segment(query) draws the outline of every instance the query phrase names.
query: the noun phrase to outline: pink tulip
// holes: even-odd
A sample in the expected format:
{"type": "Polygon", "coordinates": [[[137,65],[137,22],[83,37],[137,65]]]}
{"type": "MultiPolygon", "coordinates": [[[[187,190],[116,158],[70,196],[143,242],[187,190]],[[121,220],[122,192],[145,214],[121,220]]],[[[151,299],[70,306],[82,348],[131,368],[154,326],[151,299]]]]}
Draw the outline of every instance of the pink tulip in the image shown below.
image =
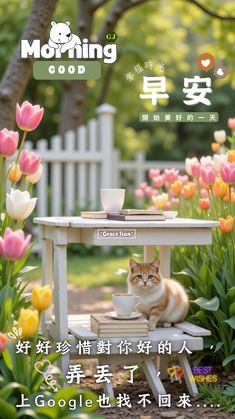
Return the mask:
{"type": "Polygon", "coordinates": [[[7,227],[4,233],[3,237],[0,237],[0,253],[5,259],[14,261],[17,260],[21,259],[25,254],[32,236],[28,234],[27,238],[22,230],[13,231],[10,227],[7,227]]]}
{"type": "Polygon", "coordinates": [[[167,183],[172,183],[176,180],[177,180],[179,173],[179,171],[173,168],[171,169],[167,169],[164,171],[165,179],[167,183]]]}
{"type": "Polygon", "coordinates": [[[168,201],[165,206],[166,211],[167,210],[171,209],[172,205],[170,201],[168,201]]]}
{"type": "Polygon", "coordinates": [[[233,130],[235,130],[235,118],[229,118],[228,121],[228,127],[233,130]]]}
{"type": "Polygon", "coordinates": [[[41,121],[44,112],[44,108],[40,108],[39,104],[34,106],[32,104],[27,101],[24,101],[21,106],[21,108],[17,102],[16,109],[16,122],[19,128],[23,130],[28,132],[36,129],[41,121]]]}
{"type": "Polygon", "coordinates": [[[20,168],[23,174],[30,175],[34,174],[38,169],[41,162],[41,158],[33,152],[30,152],[26,150],[24,150],[21,155],[20,162],[20,168]]]}
{"type": "Polygon", "coordinates": [[[227,162],[228,163],[222,163],[220,169],[221,176],[224,182],[230,184],[231,184],[235,183],[235,162],[231,163],[227,162]]]}
{"type": "Polygon", "coordinates": [[[183,185],[186,185],[189,181],[189,177],[186,175],[178,175],[178,178],[177,179],[182,182],[183,185]]]}
{"type": "Polygon", "coordinates": [[[140,185],[141,190],[142,189],[146,189],[148,187],[148,183],[146,182],[141,182],[140,185]]]}
{"type": "Polygon", "coordinates": [[[214,169],[210,166],[205,166],[207,167],[202,167],[201,166],[200,173],[202,180],[205,184],[209,185],[213,184],[216,178],[216,173],[214,169]]]}
{"type": "Polygon", "coordinates": [[[207,199],[209,195],[207,190],[203,188],[202,188],[200,192],[201,192],[201,196],[203,199],[207,199]]]}
{"type": "Polygon", "coordinates": [[[6,158],[12,156],[15,152],[17,148],[19,139],[19,135],[18,132],[10,131],[5,128],[0,131],[0,156],[6,158]]]}
{"type": "Polygon", "coordinates": [[[180,203],[179,198],[173,197],[171,199],[172,206],[173,205],[179,206],[180,203]]]}
{"type": "Polygon", "coordinates": [[[135,192],[135,197],[138,199],[142,198],[143,196],[144,198],[144,191],[141,189],[136,189],[135,192]]]}
{"type": "Polygon", "coordinates": [[[158,176],[160,174],[160,170],[158,168],[156,169],[153,168],[149,170],[148,175],[149,178],[152,179],[156,176],[158,176]]]}
{"type": "Polygon", "coordinates": [[[153,191],[152,193],[153,189],[149,186],[144,190],[146,191],[144,191],[146,196],[151,197],[153,195],[153,191]]]}
{"type": "Polygon", "coordinates": [[[164,179],[163,175],[157,175],[159,176],[155,176],[153,179],[153,183],[155,187],[161,188],[164,184],[164,179]]]}
{"type": "Polygon", "coordinates": [[[192,174],[192,176],[196,178],[200,176],[200,163],[198,162],[196,162],[192,164],[191,168],[192,174]]]}

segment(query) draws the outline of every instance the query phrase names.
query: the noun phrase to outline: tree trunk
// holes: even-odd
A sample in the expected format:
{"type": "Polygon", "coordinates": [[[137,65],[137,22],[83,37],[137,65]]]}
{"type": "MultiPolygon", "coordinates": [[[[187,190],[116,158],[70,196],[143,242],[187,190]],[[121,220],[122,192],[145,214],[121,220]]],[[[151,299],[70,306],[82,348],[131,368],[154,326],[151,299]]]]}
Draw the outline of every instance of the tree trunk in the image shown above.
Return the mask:
{"type": "MultiPolygon", "coordinates": [[[[6,69],[0,84],[0,129],[5,128],[12,129],[14,125],[15,111],[16,102],[20,101],[23,95],[31,76],[32,72],[33,59],[20,59],[20,40],[15,52],[15,53],[6,69]]],[[[43,43],[46,39],[46,32],[54,12],[58,0],[34,0],[33,3],[31,12],[24,30],[21,39],[27,39],[32,42],[35,39],[40,39],[43,43]]]]}
{"type": "MultiPolygon", "coordinates": [[[[62,95],[61,103],[60,116],[59,133],[62,135],[67,131],[71,129],[75,129],[84,122],[85,114],[85,97],[87,85],[85,80],[80,80],[76,81],[72,80],[62,82],[64,89],[62,95]]],[[[90,39],[91,32],[92,28],[93,8],[92,9],[93,4],[92,0],[78,0],[78,9],[79,13],[77,25],[77,30],[78,34],[81,39],[86,38],[90,39]]]]}

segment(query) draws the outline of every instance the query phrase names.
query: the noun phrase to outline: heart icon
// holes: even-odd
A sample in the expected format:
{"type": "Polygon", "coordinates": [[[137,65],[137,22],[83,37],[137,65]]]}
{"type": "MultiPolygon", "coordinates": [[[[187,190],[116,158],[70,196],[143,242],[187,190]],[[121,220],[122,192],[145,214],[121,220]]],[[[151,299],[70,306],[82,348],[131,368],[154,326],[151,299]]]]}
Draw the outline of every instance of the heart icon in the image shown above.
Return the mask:
{"type": "Polygon", "coordinates": [[[201,61],[201,62],[203,66],[203,67],[207,68],[210,64],[210,62],[211,62],[209,58],[207,59],[201,61]]]}
{"type": "Polygon", "coordinates": [[[215,63],[215,59],[213,55],[209,53],[202,53],[197,59],[196,64],[199,69],[206,72],[210,70],[210,69],[214,67],[215,63]]]}
{"type": "Polygon", "coordinates": [[[176,372],[176,370],[173,366],[172,368],[168,368],[167,371],[167,373],[171,376],[175,374],[176,372]]]}
{"type": "Polygon", "coordinates": [[[41,362],[39,361],[34,364],[34,369],[40,374],[44,375],[45,373],[51,365],[51,362],[49,360],[45,360],[41,362]],[[46,364],[47,365],[48,365],[46,369],[44,368],[46,364]]]}
{"type": "Polygon", "coordinates": [[[217,73],[219,76],[223,76],[224,74],[223,70],[224,69],[220,68],[217,70],[217,73]]]}
{"type": "Polygon", "coordinates": [[[226,67],[224,65],[220,64],[214,69],[214,73],[215,77],[222,79],[223,79],[228,76],[228,71],[226,67]]]}

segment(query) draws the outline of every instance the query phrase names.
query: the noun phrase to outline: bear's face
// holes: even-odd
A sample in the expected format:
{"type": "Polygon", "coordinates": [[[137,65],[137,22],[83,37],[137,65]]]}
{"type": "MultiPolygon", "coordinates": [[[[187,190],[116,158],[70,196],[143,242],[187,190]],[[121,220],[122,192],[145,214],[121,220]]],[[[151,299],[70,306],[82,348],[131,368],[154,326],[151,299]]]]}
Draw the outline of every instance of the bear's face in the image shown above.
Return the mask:
{"type": "Polygon", "coordinates": [[[61,23],[51,22],[50,38],[51,40],[52,41],[57,44],[63,44],[67,43],[71,40],[72,36],[72,34],[70,28],[70,22],[61,23]]]}

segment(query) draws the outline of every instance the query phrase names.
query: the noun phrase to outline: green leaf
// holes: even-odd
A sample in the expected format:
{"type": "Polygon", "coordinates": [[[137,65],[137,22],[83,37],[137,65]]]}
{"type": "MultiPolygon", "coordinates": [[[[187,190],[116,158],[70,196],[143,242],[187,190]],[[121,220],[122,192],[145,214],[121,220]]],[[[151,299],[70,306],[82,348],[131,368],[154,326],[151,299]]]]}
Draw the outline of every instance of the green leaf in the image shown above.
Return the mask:
{"type": "Polygon", "coordinates": [[[234,329],[235,329],[235,316],[232,316],[230,319],[226,320],[223,321],[228,324],[234,329]]]}
{"type": "Polygon", "coordinates": [[[215,354],[217,352],[224,346],[224,342],[220,341],[216,344],[216,346],[214,352],[215,354]]]}
{"type": "Polygon", "coordinates": [[[219,301],[218,297],[215,297],[210,300],[208,300],[202,297],[201,297],[196,300],[192,301],[200,307],[206,310],[211,311],[217,311],[219,307],[219,301]]]}
{"type": "Polygon", "coordinates": [[[6,348],[6,350],[2,352],[2,355],[5,362],[8,368],[12,371],[13,369],[13,364],[8,350],[6,348]]]}
{"type": "Polygon", "coordinates": [[[21,274],[24,274],[36,269],[38,269],[38,266],[26,266],[18,272],[21,274]]]}
{"type": "Polygon", "coordinates": [[[235,302],[231,304],[229,308],[229,312],[231,316],[234,316],[235,314],[235,302]]]}
{"type": "Polygon", "coordinates": [[[17,389],[22,393],[26,395],[28,395],[28,391],[27,387],[15,382],[11,382],[5,386],[0,390],[0,398],[7,398],[12,394],[15,389],[17,389]]]}
{"type": "Polygon", "coordinates": [[[233,354],[229,356],[224,359],[222,365],[225,366],[230,363],[234,360],[235,360],[235,354],[233,354]]]}
{"type": "Polygon", "coordinates": [[[213,283],[218,293],[221,297],[225,297],[225,292],[223,286],[220,281],[217,277],[213,275],[213,283]]]}
{"type": "Polygon", "coordinates": [[[16,415],[17,412],[15,407],[14,407],[9,403],[4,400],[0,399],[0,418],[5,419],[16,419],[17,416],[16,415]]]}

